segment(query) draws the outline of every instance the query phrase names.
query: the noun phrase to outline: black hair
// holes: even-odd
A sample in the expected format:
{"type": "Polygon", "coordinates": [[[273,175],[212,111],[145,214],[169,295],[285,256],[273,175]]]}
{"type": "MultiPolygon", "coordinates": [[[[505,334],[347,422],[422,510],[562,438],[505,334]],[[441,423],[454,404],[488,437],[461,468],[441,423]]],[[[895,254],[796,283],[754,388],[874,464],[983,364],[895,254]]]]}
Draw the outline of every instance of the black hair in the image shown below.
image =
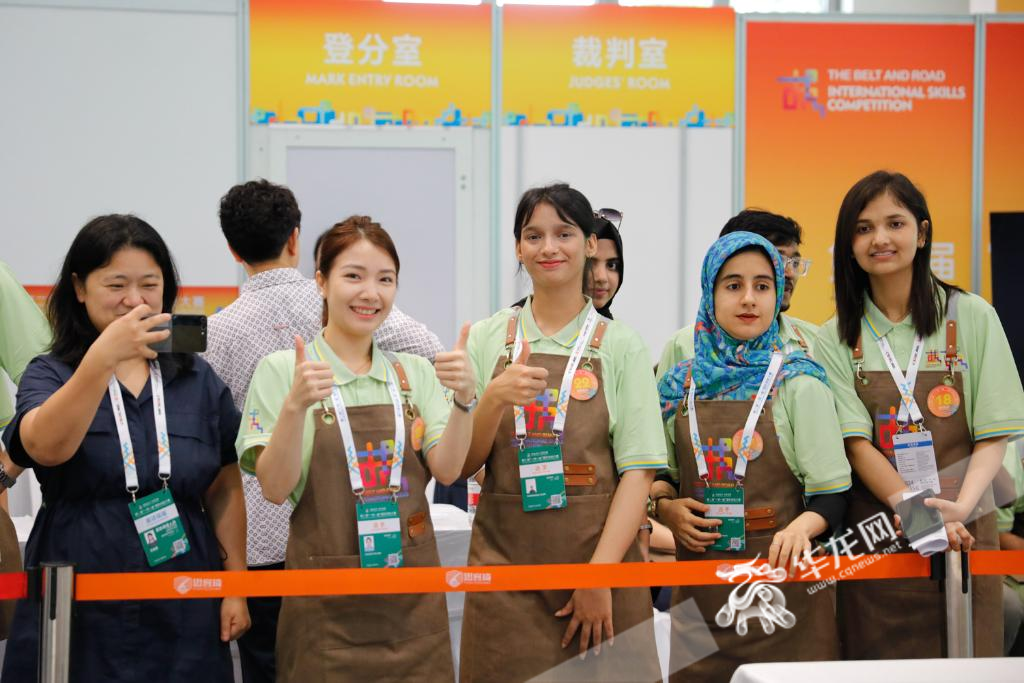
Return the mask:
{"type": "Polygon", "coordinates": [[[760,235],[776,246],[800,245],[802,241],[802,230],[799,224],[792,218],[754,208],[748,208],[729,219],[720,232],[720,237],[733,232],[744,231],[760,235]]]}
{"type": "Polygon", "coordinates": [[[232,187],[220,201],[219,217],[222,230],[232,250],[247,264],[258,264],[278,258],[293,231],[300,225],[301,215],[294,195],[288,188],[260,179],[232,187]]]}
{"type": "Polygon", "coordinates": [[[919,234],[924,234],[924,246],[917,249],[912,266],[912,278],[909,307],[914,328],[918,335],[926,337],[936,332],[943,317],[941,291],[948,295],[959,288],[941,281],[931,271],[931,250],[934,227],[924,195],[904,174],[878,170],[855,183],[843,199],[837,218],[833,258],[836,302],[839,337],[852,349],[861,333],[861,319],[864,315],[865,297],[870,288],[868,276],[855,260],[852,247],[859,217],[868,203],[886,193],[915,217],[919,234]]]}
{"type": "Polygon", "coordinates": [[[520,240],[523,227],[529,222],[537,206],[541,204],[548,204],[555,210],[560,219],[569,224],[579,227],[587,238],[596,233],[595,217],[590,203],[582,193],[565,183],[555,183],[550,185],[529,189],[522,195],[515,213],[514,233],[516,241],[520,240]]]}
{"type": "Polygon", "coordinates": [[[604,307],[597,309],[598,313],[612,320],[613,318],[610,308],[615,297],[621,289],[624,278],[624,261],[623,244],[620,232],[613,223],[606,219],[599,216],[594,218],[596,226],[596,236],[598,240],[606,239],[611,241],[615,244],[617,255],[617,260],[619,280],[619,284],[615,292],[604,307]]]}
{"type": "MultiPolygon", "coordinates": [[[[133,215],[110,214],[93,218],[76,235],[66,255],[57,280],[47,299],[47,315],[53,332],[52,353],[58,359],[76,368],[99,333],[89,318],[84,304],[79,301],[75,289],[75,277],[83,286],[90,273],[109,264],[115,253],[126,248],[140,249],[150,254],[161,270],[163,279],[162,312],[171,312],[178,294],[179,282],[175,265],[166,244],[157,231],[145,221],[133,215]]],[[[193,360],[190,354],[160,354],[161,363],[181,369],[190,369],[193,360]]]]}

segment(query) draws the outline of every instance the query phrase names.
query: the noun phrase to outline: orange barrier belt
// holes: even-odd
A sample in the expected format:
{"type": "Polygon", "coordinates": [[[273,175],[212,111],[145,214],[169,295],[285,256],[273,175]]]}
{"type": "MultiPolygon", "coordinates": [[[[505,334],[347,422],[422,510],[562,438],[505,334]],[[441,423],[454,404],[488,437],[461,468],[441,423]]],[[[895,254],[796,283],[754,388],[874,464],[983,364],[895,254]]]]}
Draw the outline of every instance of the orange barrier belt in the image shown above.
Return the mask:
{"type": "MultiPolygon", "coordinates": [[[[722,585],[727,583],[715,573],[724,564],[738,565],[744,562],[690,561],[682,562],[630,563],[598,565],[586,564],[360,569],[288,570],[247,572],[149,572],[76,575],[75,599],[81,601],[210,598],[233,596],[316,596],[329,595],[506,591],[689,585],[722,585]]],[[[910,553],[894,555],[862,555],[855,557],[820,557],[813,570],[806,566],[791,580],[807,582],[929,577],[929,560],[910,553]]],[[[969,553],[973,575],[1024,574],[1024,551],[973,551],[969,553]]],[[[27,585],[24,574],[0,574],[0,599],[25,597],[27,585]]]]}

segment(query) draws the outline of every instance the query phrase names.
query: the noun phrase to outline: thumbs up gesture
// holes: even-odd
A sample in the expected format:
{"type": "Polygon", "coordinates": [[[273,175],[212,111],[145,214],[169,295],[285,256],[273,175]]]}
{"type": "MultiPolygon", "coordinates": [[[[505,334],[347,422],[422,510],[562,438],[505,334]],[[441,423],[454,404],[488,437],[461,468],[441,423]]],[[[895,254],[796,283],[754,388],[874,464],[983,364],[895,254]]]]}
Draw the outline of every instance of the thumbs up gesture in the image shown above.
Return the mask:
{"type": "Polygon", "coordinates": [[[452,350],[438,353],[434,359],[435,372],[441,384],[454,392],[460,403],[466,404],[473,400],[476,392],[476,380],[474,371],[466,350],[471,324],[467,321],[462,326],[457,342],[452,350]]]}
{"type": "Polygon", "coordinates": [[[300,336],[295,335],[295,365],[292,386],[286,401],[292,409],[303,412],[316,402],[324,399],[330,395],[333,384],[333,372],[328,362],[312,361],[306,359],[304,342],[300,336]]]}
{"type": "Polygon", "coordinates": [[[528,365],[531,351],[528,340],[524,337],[522,341],[522,347],[519,355],[502,373],[492,381],[493,391],[496,396],[504,402],[522,406],[530,403],[542,392],[547,388],[548,370],[541,367],[535,367],[528,365]]]}

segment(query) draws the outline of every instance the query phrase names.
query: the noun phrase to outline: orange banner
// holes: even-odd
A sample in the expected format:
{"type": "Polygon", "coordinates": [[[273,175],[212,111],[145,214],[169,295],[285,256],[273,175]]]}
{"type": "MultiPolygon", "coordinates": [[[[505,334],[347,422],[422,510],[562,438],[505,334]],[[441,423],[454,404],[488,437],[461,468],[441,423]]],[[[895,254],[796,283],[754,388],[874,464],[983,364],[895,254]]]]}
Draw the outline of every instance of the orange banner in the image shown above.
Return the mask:
{"type": "MultiPolygon", "coordinates": [[[[548,590],[577,588],[694,585],[716,585],[728,582],[718,576],[724,565],[738,566],[750,561],[699,561],[646,563],[497,566],[366,569],[281,570],[261,572],[199,572],[195,573],[157,572],[82,574],[76,576],[75,599],[80,601],[158,599],[196,599],[233,596],[283,596],[548,590]]],[[[819,557],[810,567],[805,566],[789,581],[830,583],[836,581],[928,577],[930,561],[915,554],[862,554],[819,557]]],[[[1024,551],[973,551],[969,553],[971,575],[999,575],[1024,573],[1024,551]]],[[[0,600],[27,597],[27,575],[23,572],[0,574],[0,600]]],[[[753,567],[764,567],[763,561],[753,567]]]]}
{"type": "Polygon", "coordinates": [[[252,123],[293,122],[374,125],[488,125],[490,105],[490,6],[392,4],[357,0],[250,0],[250,119],[252,123]]]}
{"type": "Polygon", "coordinates": [[[660,126],[727,127],[733,126],[735,14],[728,8],[638,8],[604,4],[582,7],[505,6],[503,10],[503,100],[507,123],[512,125],[595,126],[660,126]]]}
{"type": "Polygon", "coordinates": [[[971,224],[974,25],[970,24],[793,23],[749,22],[747,26],[745,153],[745,204],[794,217],[804,229],[803,255],[812,259],[814,265],[796,292],[792,314],[819,324],[834,314],[831,253],[838,210],[845,193],[860,178],[880,168],[905,173],[926,194],[933,219],[934,235],[932,268],[940,278],[969,289],[971,282],[971,224]]]}
{"type": "Polygon", "coordinates": [[[992,212],[1024,212],[1024,190],[1022,186],[1021,170],[1024,158],[1024,126],[1021,121],[1021,114],[1024,109],[1024,98],[1020,86],[1020,69],[1024,62],[1024,23],[991,23],[986,26],[985,63],[982,248],[982,295],[992,301],[990,218],[992,212]]]}

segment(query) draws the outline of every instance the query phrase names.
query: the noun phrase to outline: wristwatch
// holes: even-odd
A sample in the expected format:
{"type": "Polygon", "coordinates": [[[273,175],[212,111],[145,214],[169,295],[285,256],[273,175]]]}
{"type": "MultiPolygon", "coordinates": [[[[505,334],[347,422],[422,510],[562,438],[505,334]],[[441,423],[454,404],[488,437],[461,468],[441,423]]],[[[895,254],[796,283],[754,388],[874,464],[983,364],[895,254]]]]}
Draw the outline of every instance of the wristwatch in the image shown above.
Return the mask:
{"type": "Polygon", "coordinates": [[[472,413],[478,403],[478,398],[475,396],[468,404],[464,404],[457,399],[453,392],[452,396],[452,400],[455,407],[468,414],[472,413]]]}
{"type": "Polygon", "coordinates": [[[4,488],[8,489],[12,487],[16,484],[16,478],[12,478],[5,470],[2,463],[0,463],[0,485],[4,488]]]}
{"type": "Polygon", "coordinates": [[[658,519],[657,510],[657,504],[661,499],[672,498],[668,495],[659,495],[652,497],[648,497],[647,506],[647,514],[650,519],[658,519]]]}

